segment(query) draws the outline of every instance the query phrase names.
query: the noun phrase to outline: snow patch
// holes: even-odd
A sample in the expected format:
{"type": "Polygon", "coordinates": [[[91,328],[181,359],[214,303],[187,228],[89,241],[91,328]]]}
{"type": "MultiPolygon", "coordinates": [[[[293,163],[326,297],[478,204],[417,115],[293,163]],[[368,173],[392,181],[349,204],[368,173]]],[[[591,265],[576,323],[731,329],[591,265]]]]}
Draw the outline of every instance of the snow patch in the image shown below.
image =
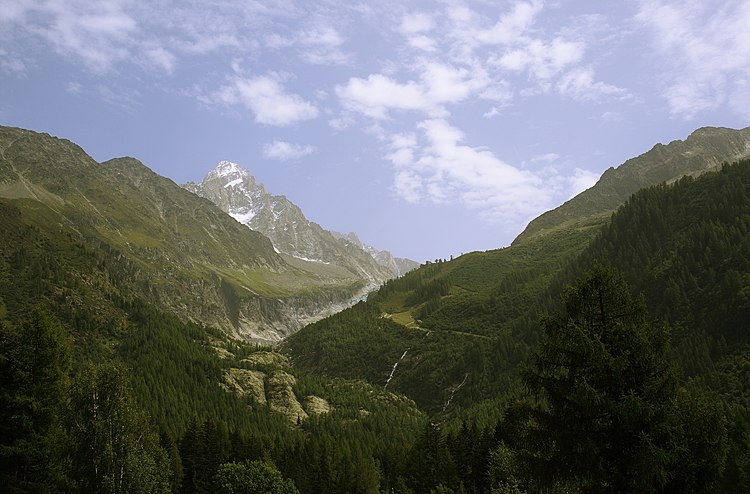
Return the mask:
{"type": "Polygon", "coordinates": [[[233,187],[242,183],[243,179],[242,178],[238,178],[229,182],[224,185],[224,188],[228,188],[233,187]]]}
{"type": "Polygon", "coordinates": [[[244,171],[238,164],[228,161],[221,161],[215,169],[219,177],[224,177],[235,174],[239,174],[242,175],[244,171]]]}
{"type": "Polygon", "coordinates": [[[244,211],[240,210],[238,211],[230,211],[229,214],[231,216],[237,221],[243,224],[248,224],[256,214],[256,212],[252,210],[244,211]]]}
{"type": "Polygon", "coordinates": [[[330,262],[327,262],[322,260],[316,259],[312,259],[297,255],[292,254],[292,257],[309,262],[321,263],[322,264],[330,265],[330,262]]]}

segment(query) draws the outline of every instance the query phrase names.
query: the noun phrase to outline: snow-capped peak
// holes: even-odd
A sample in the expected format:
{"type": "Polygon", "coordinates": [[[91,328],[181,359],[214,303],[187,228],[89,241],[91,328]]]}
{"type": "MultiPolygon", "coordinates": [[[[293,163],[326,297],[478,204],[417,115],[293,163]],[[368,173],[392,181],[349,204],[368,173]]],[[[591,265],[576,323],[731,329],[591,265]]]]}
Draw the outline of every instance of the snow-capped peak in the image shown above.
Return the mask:
{"type": "Polygon", "coordinates": [[[248,174],[247,170],[246,170],[239,165],[235,163],[228,161],[224,160],[219,162],[215,169],[215,171],[218,177],[243,176],[248,174]]]}

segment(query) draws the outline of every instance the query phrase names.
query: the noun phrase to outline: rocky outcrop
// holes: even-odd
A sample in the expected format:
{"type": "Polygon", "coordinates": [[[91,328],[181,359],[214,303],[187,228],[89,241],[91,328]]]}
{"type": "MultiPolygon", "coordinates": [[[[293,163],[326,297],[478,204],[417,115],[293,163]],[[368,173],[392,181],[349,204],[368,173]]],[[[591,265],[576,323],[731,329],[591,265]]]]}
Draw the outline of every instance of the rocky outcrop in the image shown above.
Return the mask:
{"type": "Polygon", "coordinates": [[[296,423],[307,419],[308,415],[298,400],[292,388],[296,383],[296,378],[292,375],[283,371],[274,371],[267,379],[267,398],[269,407],[273,410],[283,414],[291,421],[296,423]]]}
{"type": "Polygon", "coordinates": [[[332,409],[332,408],[328,401],[323,398],[314,395],[310,395],[305,398],[304,403],[304,407],[308,414],[309,415],[319,415],[329,413],[332,409]]]}
{"type": "MultiPolygon", "coordinates": [[[[268,407],[272,410],[284,415],[293,425],[308,419],[311,416],[323,414],[331,412],[333,408],[327,400],[321,397],[313,395],[298,397],[294,390],[296,379],[292,373],[292,366],[288,356],[272,351],[259,351],[251,354],[241,361],[244,366],[253,369],[232,367],[225,370],[223,374],[223,382],[219,385],[227,392],[232,393],[241,398],[251,398],[254,405],[268,407]]],[[[223,356],[227,351],[223,348],[217,346],[215,350],[223,356]]]]}
{"type": "Polygon", "coordinates": [[[221,384],[222,388],[229,392],[233,393],[240,397],[250,396],[258,405],[267,405],[267,401],[265,389],[265,374],[260,371],[236,368],[229,368],[224,372],[223,377],[224,382],[221,384]]]}

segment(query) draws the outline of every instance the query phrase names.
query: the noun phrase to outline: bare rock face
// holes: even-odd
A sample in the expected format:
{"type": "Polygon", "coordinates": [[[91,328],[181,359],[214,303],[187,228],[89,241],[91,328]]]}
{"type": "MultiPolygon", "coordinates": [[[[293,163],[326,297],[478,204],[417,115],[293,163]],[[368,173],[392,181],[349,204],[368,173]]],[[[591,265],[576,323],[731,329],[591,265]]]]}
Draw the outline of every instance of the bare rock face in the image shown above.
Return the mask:
{"type": "Polygon", "coordinates": [[[328,401],[323,398],[314,395],[310,395],[305,398],[304,403],[304,407],[309,415],[319,415],[323,414],[328,413],[332,410],[332,408],[328,401]]]}
{"type": "Polygon", "coordinates": [[[294,423],[308,419],[308,415],[298,400],[293,390],[296,379],[293,375],[283,371],[274,371],[267,379],[267,398],[269,406],[272,410],[282,413],[291,421],[294,423]]]}
{"type": "Polygon", "coordinates": [[[265,406],[267,402],[265,390],[265,374],[260,371],[236,368],[230,368],[225,371],[223,376],[224,380],[222,388],[229,392],[233,393],[240,397],[251,396],[257,404],[265,406]]]}
{"type": "Polygon", "coordinates": [[[385,267],[397,276],[401,276],[421,265],[417,262],[409,259],[395,257],[388,251],[384,250],[380,250],[361,241],[357,235],[353,232],[344,234],[332,231],[332,235],[341,241],[350,243],[360,248],[372,256],[378,264],[385,267]]]}
{"type": "Polygon", "coordinates": [[[291,367],[291,363],[288,356],[277,352],[265,351],[260,351],[253,353],[242,361],[255,366],[260,365],[275,365],[281,367],[291,367]]]}

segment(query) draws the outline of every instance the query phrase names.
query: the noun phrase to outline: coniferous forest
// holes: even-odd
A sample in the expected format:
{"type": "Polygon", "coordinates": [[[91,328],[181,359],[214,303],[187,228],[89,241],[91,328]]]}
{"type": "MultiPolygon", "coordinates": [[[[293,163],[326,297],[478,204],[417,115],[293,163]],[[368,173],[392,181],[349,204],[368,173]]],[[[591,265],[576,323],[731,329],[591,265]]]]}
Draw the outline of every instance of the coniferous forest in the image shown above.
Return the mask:
{"type": "Polygon", "coordinates": [[[189,317],[182,318],[158,303],[158,289],[144,277],[149,265],[125,254],[121,247],[57,223],[47,228],[40,219],[58,217],[29,198],[0,200],[0,475],[4,492],[450,493],[749,492],[750,484],[750,161],[741,161],[712,172],[640,190],[608,218],[560,229],[503,249],[432,262],[386,284],[358,305],[308,326],[273,349],[245,342],[189,317]]]}

